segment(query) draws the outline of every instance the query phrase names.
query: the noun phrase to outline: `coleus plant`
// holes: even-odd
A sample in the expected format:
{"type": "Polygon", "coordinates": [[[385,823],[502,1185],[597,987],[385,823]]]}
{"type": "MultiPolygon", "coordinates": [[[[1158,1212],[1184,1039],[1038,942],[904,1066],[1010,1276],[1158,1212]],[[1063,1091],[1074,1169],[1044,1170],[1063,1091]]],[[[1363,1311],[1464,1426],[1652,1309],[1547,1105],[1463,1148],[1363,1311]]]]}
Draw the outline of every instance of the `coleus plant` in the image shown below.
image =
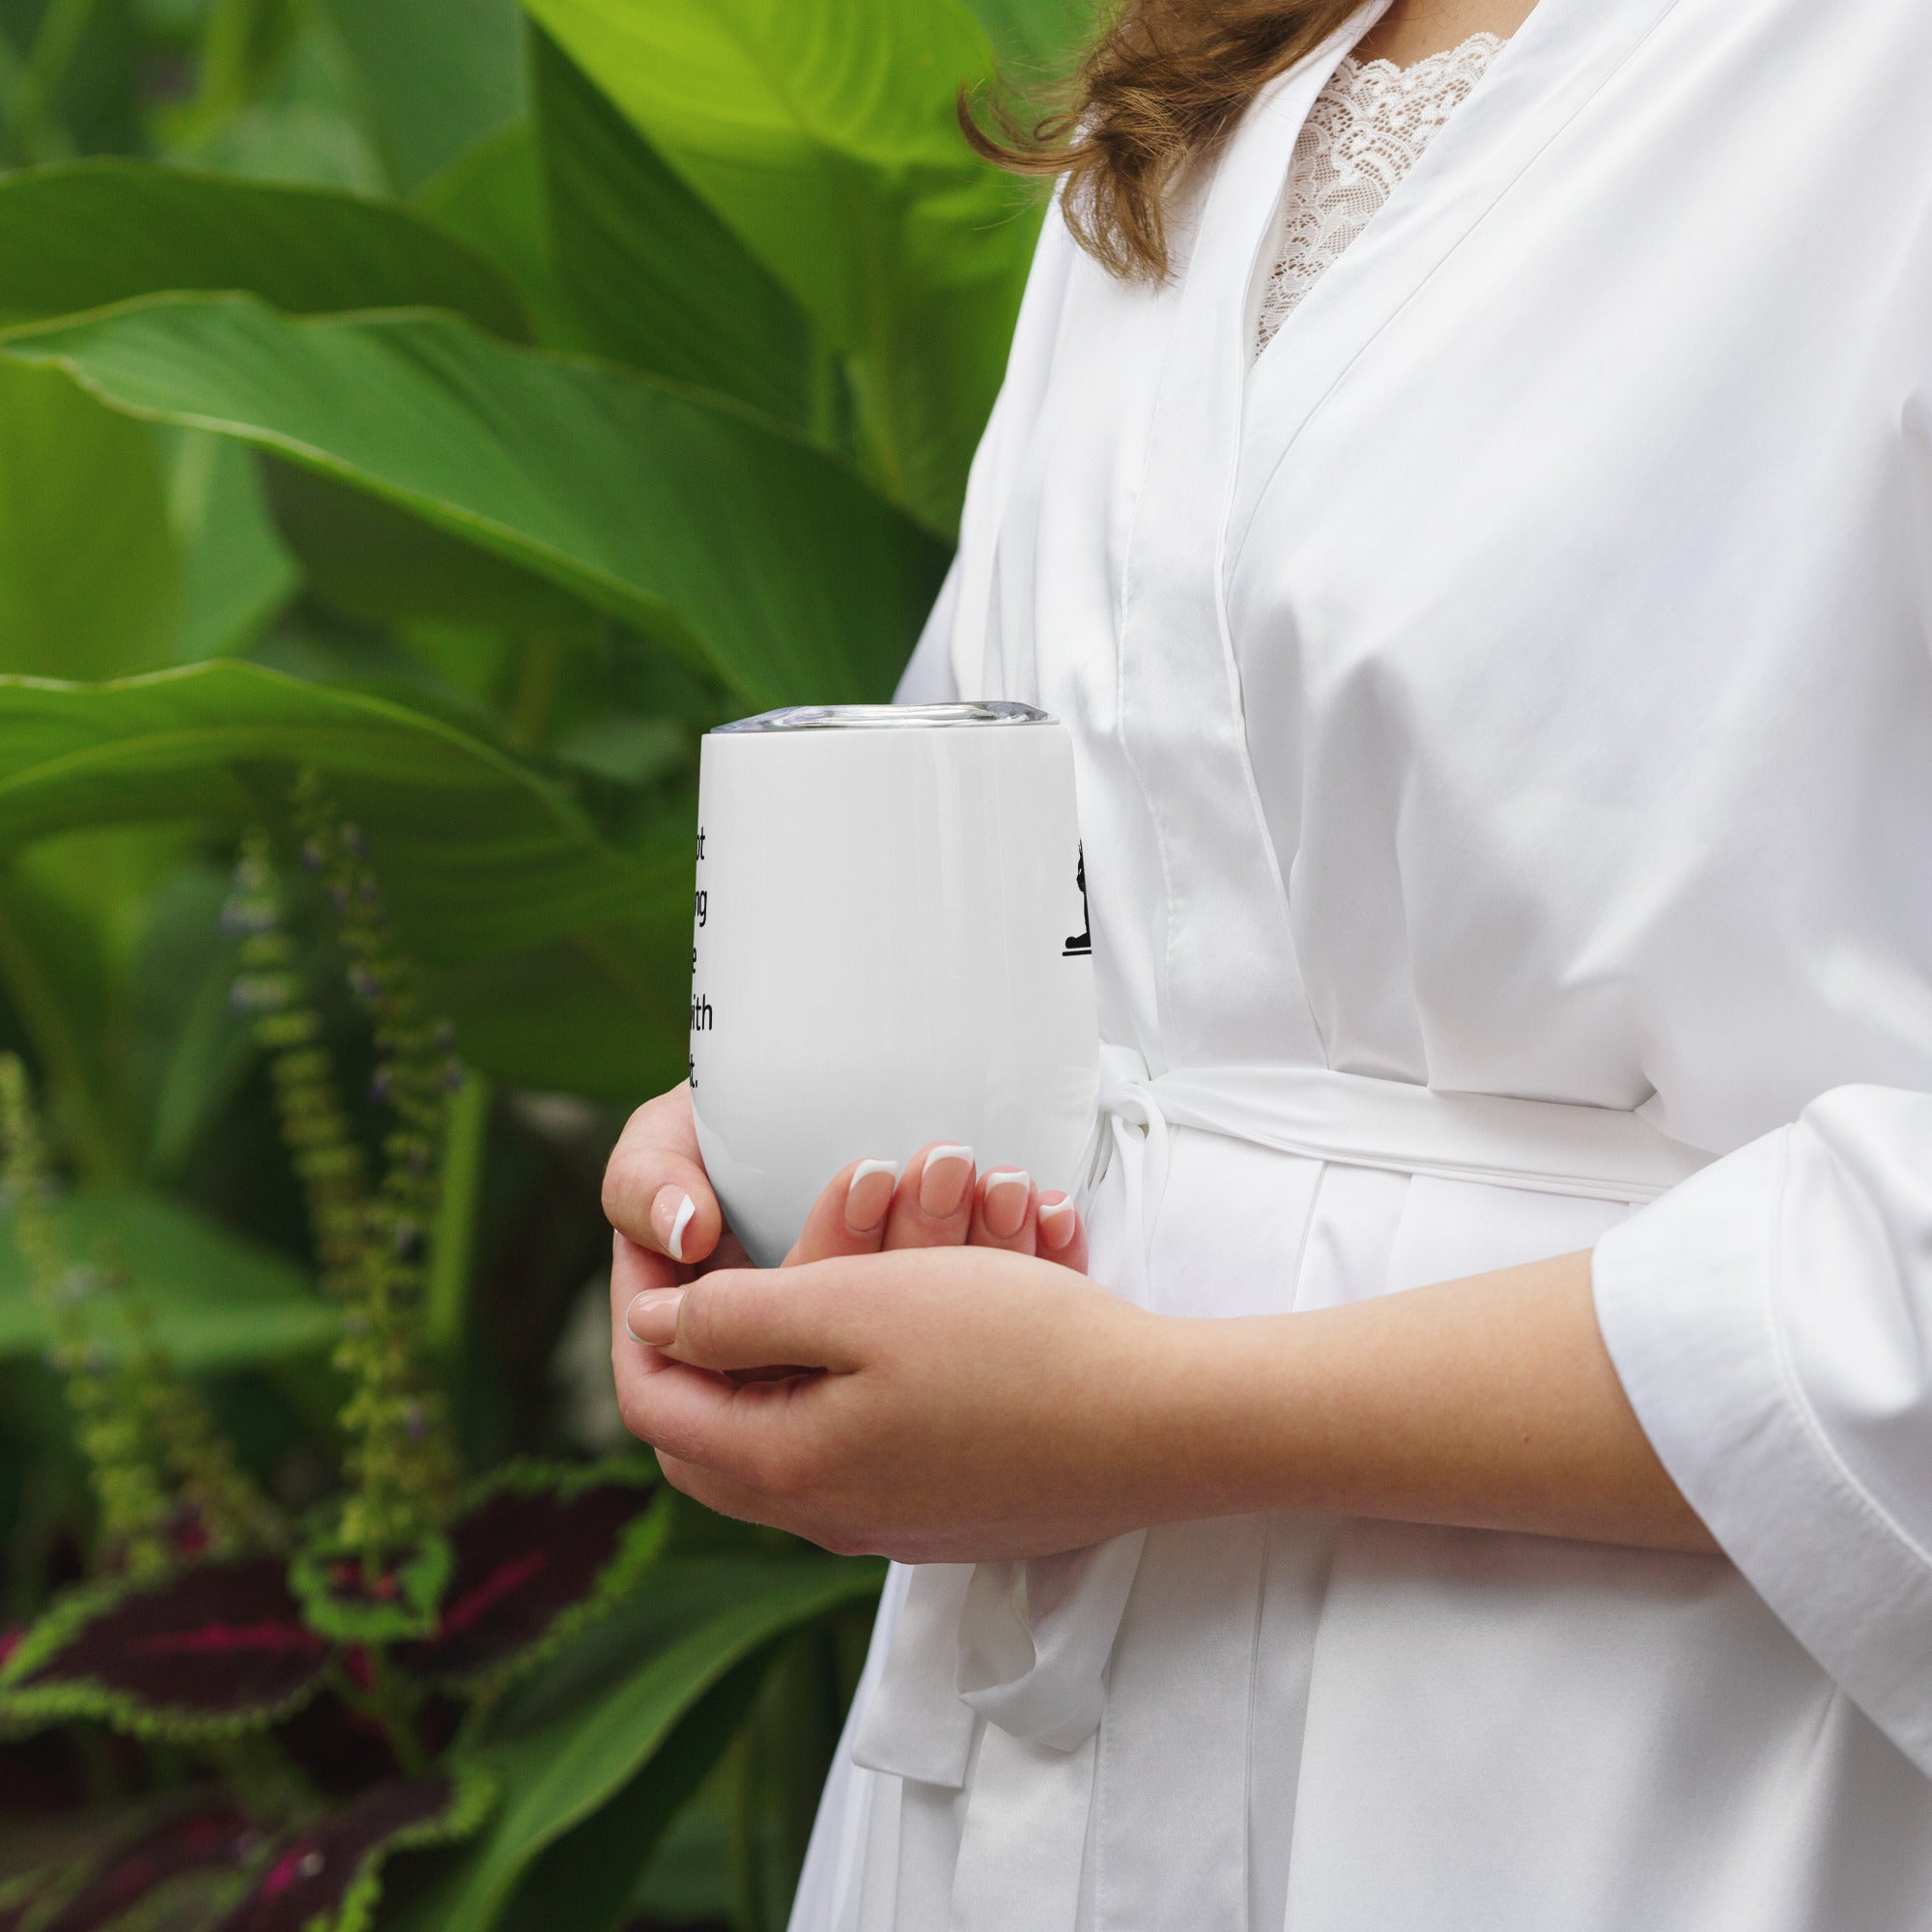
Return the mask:
{"type": "Polygon", "coordinates": [[[235,993],[269,1062],[285,1137],[308,1204],[319,1274],[341,1310],[343,1488],[310,1519],[290,1522],[247,1476],[193,1386],[156,1346],[127,1269],[77,1261],[63,1249],[39,1122],[19,1061],[0,1058],[0,1161],[18,1242],[55,1335],[54,1352],[97,1492],[94,1572],[0,1646],[0,1731],[87,1719],[170,1747],[189,1769],[185,1794],[133,1811],[86,1855],[55,1862],[0,1889],[0,1932],[97,1932],[162,1924],[187,1932],[357,1932],[376,1913],[384,1861],[397,1850],[457,1841],[482,1827],[499,1794],[471,1739],[502,1692],[636,1586],[663,1542],[666,1518],[642,1464],[507,1464],[467,1484],[426,1344],[423,1307],[449,1096],[463,1079],[450,1032],[427,1008],[414,968],[394,941],[363,841],[312,773],[298,775],[279,816],[375,1035],[373,1099],[385,1123],[375,1176],[342,1096],[291,922],[293,895],[267,831],[246,836],[223,918],[241,945],[235,993]]]}

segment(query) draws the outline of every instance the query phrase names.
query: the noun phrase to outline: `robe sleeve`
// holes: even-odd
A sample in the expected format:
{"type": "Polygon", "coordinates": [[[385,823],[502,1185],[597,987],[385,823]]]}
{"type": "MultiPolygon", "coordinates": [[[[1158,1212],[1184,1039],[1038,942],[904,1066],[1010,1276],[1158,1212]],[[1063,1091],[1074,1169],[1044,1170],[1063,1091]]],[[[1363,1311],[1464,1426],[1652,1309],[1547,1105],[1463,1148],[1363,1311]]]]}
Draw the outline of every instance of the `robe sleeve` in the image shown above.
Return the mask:
{"type": "MultiPolygon", "coordinates": [[[[1596,1305],[1607,1347],[1637,1416],[1668,1471],[1736,1566],[1828,1673],[1919,1768],[1932,1776],[1932,1094],[1881,1086],[1844,1086],[1822,1094],[1792,1124],[1728,1155],[1610,1231],[1594,1256],[1596,1305]]],[[[1932,367],[1926,367],[1902,413],[1905,482],[1904,560],[1932,662],[1932,367]]],[[[1932,896],[1932,839],[1926,840],[1926,891],[1932,896]]]]}
{"type": "Polygon", "coordinates": [[[1608,1232],[1594,1254],[1595,1301],[1606,1344],[1639,1420],[1668,1471],[1739,1570],[1832,1677],[1920,1768],[1932,1776],[1932,1095],[1878,1087],[1845,1087],[1820,1096],[1790,1125],[1727,1156],[1608,1232]]]}

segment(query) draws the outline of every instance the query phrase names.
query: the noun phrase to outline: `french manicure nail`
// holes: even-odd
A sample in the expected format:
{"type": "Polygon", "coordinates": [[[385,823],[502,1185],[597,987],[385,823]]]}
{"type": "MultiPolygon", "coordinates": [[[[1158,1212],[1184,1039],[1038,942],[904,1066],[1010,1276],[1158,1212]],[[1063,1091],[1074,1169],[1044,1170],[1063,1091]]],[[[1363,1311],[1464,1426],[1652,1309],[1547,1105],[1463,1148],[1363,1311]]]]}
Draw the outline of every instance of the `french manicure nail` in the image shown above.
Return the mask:
{"type": "Polygon", "coordinates": [[[868,1158],[860,1162],[854,1170],[848,1184],[844,1212],[845,1226],[854,1234],[870,1234],[883,1220],[891,1204],[900,1168],[897,1162],[868,1158]]]}
{"type": "Polygon", "coordinates": [[[970,1147],[949,1144],[933,1148],[925,1157],[919,1192],[920,1208],[928,1216],[937,1219],[947,1218],[958,1211],[972,1183],[975,1170],[974,1152],[970,1147]]]}
{"type": "Polygon", "coordinates": [[[1068,1245],[1077,1230],[1078,1218],[1074,1203],[1070,1198],[1064,1197],[1056,1201],[1041,1203],[1037,1210],[1037,1223],[1042,1243],[1051,1251],[1059,1251],[1068,1245]]]}
{"type": "Polygon", "coordinates": [[[643,1291],[633,1299],[626,1311],[625,1325],[633,1340],[648,1346],[664,1347],[675,1338],[679,1307],[685,1292],[681,1289],[643,1291]]]}
{"type": "Polygon", "coordinates": [[[673,1260],[680,1263],[684,1261],[683,1238],[696,1210],[696,1203],[683,1189],[668,1184],[659,1190],[654,1199],[650,1214],[651,1224],[666,1253],[673,1260]]]}
{"type": "Polygon", "coordinates": [[[1031,1194],[1031,1178],[1022,1170],[1000,1170],[989,1177],[984,1187],[983,1217],[987,1231],[998,1239],[1010,1238],[1018,1233],[1024,1222],[1031,1194]]]}

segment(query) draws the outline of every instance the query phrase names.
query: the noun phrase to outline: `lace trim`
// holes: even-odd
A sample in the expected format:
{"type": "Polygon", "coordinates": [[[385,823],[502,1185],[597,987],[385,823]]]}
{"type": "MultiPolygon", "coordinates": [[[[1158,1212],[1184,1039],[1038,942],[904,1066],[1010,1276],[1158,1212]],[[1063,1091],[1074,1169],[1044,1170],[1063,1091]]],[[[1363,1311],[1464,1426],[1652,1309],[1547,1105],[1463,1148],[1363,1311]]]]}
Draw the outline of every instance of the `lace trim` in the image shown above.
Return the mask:
{"type": "Polygon", "coordinates": [[[1314,105],[1296,142],[1289,173],[1274,263],[1261,304],[1256,354],[1266,345],[1317,280],[1355,241],[1463,101],[1474,91],[1504,41],[1485,32],[1406,68],[1384,59],[1345,58],[1314,105]]]}

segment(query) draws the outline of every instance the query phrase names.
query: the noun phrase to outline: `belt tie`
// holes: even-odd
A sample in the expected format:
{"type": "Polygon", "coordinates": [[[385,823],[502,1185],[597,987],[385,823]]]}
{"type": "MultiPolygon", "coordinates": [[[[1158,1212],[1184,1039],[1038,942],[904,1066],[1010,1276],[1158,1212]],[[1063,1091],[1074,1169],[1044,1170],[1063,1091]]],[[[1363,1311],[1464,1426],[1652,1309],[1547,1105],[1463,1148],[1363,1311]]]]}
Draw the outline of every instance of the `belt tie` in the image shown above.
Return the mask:
{"type": "MultiPolygon", "coordinates": [[[[1097,1114],[1083,1207],[1118,1163],[1126,1211],[1124,1279],[1114,1285],[1137,1305],[1150,1306],[1149,1253],[1167,1179],[1172,1127],[1183,1126],[1314,1159],[1459,1181],[1635,1204],[1652,1199],[1705,1166],[1712,1155],[1672,1139],[1635,1111],[1434,1089],[1316,1067],[1251,1065],[1181,1068],[1154,1077],[1134,1049],[1102,1046],[1097,1114]]],[[[1106,1668],[1147,1534],[1139,1530],[1088,1548],[1021,1562],[922,1566],[914,1571],[875,1690],[853,1741],[856,1761],[873,1769],[954,1790],[964,1785],[978,1718],[1025,1742],[1070,1752],[1096,1730],[1104,1701],[1106,1668]]]]}

